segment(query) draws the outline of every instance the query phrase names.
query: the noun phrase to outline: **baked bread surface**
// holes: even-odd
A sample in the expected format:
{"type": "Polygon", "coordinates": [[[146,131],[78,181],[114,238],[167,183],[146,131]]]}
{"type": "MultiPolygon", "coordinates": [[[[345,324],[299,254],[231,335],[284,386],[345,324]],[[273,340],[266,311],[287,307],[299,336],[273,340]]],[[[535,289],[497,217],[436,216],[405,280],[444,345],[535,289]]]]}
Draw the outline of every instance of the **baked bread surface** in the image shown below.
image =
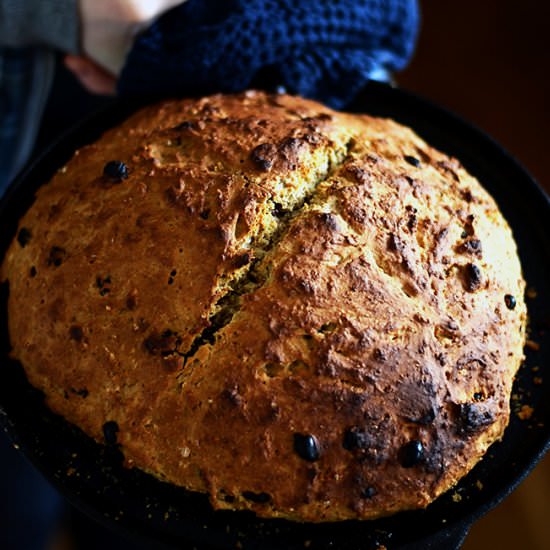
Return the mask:
{"type": "Polygon", "coordinates": [[[492,198],[457,161],[431,148],[410,130],[390,120],[338,113],[317,103],[290,96],[249,92],[239,95],[168,101],[143,109],[77,153],[37,194],[3,262],[1,277],[9,282],[9,325],[13,354],[23,365],[30,382],[45,393],[48,406],[100,442],[120,445],[127,463],[189,490],[207,492],[215,508],[250,509],[261,516],[313,522],[373,518],[427,505],[463,477],[503,433],[508,421],[511,385],[522,358],[525,319],[524,284],[512,234],[492,198]],[[119,176],[112,174],[113,159],[125,164],[119,176]]]}

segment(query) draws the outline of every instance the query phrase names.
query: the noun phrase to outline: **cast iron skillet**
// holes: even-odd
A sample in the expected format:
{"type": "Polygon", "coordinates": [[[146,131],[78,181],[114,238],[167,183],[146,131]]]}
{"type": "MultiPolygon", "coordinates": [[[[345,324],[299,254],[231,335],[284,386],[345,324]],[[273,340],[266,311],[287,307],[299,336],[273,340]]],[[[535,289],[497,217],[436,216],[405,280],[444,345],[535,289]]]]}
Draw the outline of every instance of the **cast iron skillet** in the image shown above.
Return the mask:
{"type": "MultiPolygon", "coordinates": [[[[285,549],[369,549],[384,545],[390,548],[454,548],[460,545],[472,523],[507,496],[529,472],[550,446],[550,377],[543,372],[548,365],[550,350],[546,333],[550,325],[550,288],[550,201],[536,183],[514,159],[487,136],[455,116],[412,94],[372,82],[349,109],[393,118],[412,127],[431,144],[456,157],[477,177],[495,198],[513,229],[529,287],[536,290],[537,296],[528,301],[532,339],[540,343],[540,350],[526,349],[526,360],[517,377],[512,404],[514,412],[503,441],[494,445],[480,464],[451,491],[440,498],[425,510],[403,513],[385,519],[366,522],[350,521],[323,525],[299,524],[281,520],[262,520],[247,512],[213,512],[205,497],[159,481],[139,471],[124,469],[118,449],[97,445],[75,427],[48,411],[39,392],[30,387],[19,364],[8,357],[9,348],[6,313],[7,285],[2,286],[0,309],[0,422],[13,440],[42,473],[76,506],[99,521],[121,530],[150,547],[285,549]],[[523,404],[533,408],[531,418],[521,420],[516,413],[523,404]]],[[[105,129],[118,123],[135,109],[136,105],[116,103],[66,134],[27,169],[10,188],[0,203],[0,259],[16,231],[17,221],[32,202],[33,191],[47,180],[71,155],[76,148],[97,138],[105,129]]]]}

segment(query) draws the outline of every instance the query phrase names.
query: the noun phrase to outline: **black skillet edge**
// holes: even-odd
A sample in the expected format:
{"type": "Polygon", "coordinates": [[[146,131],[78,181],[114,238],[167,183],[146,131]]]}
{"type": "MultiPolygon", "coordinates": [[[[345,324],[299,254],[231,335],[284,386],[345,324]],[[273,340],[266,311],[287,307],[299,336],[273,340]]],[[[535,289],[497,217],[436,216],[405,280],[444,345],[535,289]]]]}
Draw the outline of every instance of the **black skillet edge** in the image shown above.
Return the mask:
{"type": "MultiPolygon", "coordinates": [[[[77,430],[45,409],[35,391],[27,388],[23,402],[33,410],[15,412],[13,399],[6,407],[6,392],[0,389],[0,422],[36,465],[75,504],[100,521],[133,533],[143,540],[151,538],[175,545],[189,538],[199,548],[219,548],[240,544],[245,548],[301,548],[308,540],[311,548],[374,548],[380,543],[392,548],[453,548],[465,534],[469,525],[507,496],[530,471],[549,446],[550,435],[548,423],[526,458],[506,477],[502,486],[493,488],[481,499],[472,498],[473,505],[465,507],[452,503],[447,493],[425,511],[411,512],[372,522],[348,522],[315,526],[275,520],[265,521],[246,513],[210,512],[205,498],[159,482],[137,471],[127,471],[122,468],[115,453],[106,452],[104,448],[90,441],[77,430]],[[47,444],[50,437],[77,448],[77,458],[72,458],[72,450],[65,454],[66,466],[90,475],[92,481],[105,481],[107,489],[103,495],[92,495],[88,484],[63,475],[62,469],[48,468],[44,471],[45,458],[40,447],[47,444]],[[151,519],[134,499],[142,487],[153,494],[147,503],[151,519]],[[129,514],[117,516],[112,504],[117,498],[129,514]],[[185,511],[191,510],[193,524],[176,507],[183,502],[185,511]],[[136,484],[138,490],[134,493],[128,491],[127,483],[136,484]],[[170,511],[175,519],[164,519],[170,511]],[[443,506],[446,512],[437,511],[443,506]],[[29,425],[20,424],[25,419],[29,425]]],[[[531,206],[549,219],[550,209],[548,199],[536,184],[512,158],[489,138],[455,116],[409,93],[372,82],[355,103],[363,110],[378,115],[391,116],[414,127],[422,136],[426,134],[418,120],[407,120],[411,112],[419,119],[437,117],[443,133],[456,132],[460,139],[473,136],[483,149],[488,149],[522,180],[527,181],[531,206]]],[[[135,109],[135,105],[114,105],[66,134],[27,169],[14,183],[0,202],[0,252],[4,252],[15,233],[17,220],[31,203],[30,192],[44,182],[67,160],[74,149],[98,137],[102,131],[122,120],[135,109]]],[[[8,367],[19,388],[26,387],[20,369],[12,360],[8,367]]],[[[476,477],[477,468],[456,489],[457,494],[476,477]]],[[[436,136],[433,145],[453,154],[452,148],[441,147],[436,136]]],[[[5,338],[5,325],[0,336],[5,338]]]]}

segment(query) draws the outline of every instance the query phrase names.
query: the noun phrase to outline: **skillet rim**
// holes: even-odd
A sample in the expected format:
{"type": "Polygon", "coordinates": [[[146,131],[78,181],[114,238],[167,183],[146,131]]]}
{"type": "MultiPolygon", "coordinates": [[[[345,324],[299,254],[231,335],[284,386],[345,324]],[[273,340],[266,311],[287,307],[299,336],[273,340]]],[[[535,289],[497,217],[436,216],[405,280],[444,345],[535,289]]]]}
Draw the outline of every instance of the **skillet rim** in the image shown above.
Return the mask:
{"type": "MultiPolygon", "coordinates": [[[[342,522],[335,524],[315,525],[315,530],[321,534],[313,537],[311,548],[338,547],[334,545],[343,541],[340,531],[359,530],[357,541],[363,548],[367,538],[372,544],[391,540],[400,545],[426,547],[426,541],[443,539],[452,532],[465,534],[472,523],[508,496],[527,475],[550,447],[550,410],[547,406],[545,431],[537,439],[528,458],[508,474],[507,482],[491,490],[485,499],[480,499],[468,489],[465,493],[475,505],[465,508],[453,503],[450,507],[453,517],[445,518],[431,511],[441,502],[449,501],[451,491],[441,497],[425,511],[405,512],[385,519],[366,522],[342,522]],[[403,535],[403,525],[412,533],[411,526],[415,527],[413,536],[403,535]],[[400,522],[402,526],[397,528],[395,524],[400,522]],[[426,528],[426,523],[430,523],[430,528],[426,528]]],[[[550,200],[538,184],[515,159],[491,138],[456,115],[412,93],[375,82],[369,84],[353,103],[349,110],[366,112],[384,115],[384,108],[391,114],[392,106],[399,105],[397,120],[410,126],[436,148],[452,153],[453,144],[444,147],[425,136],[427,130],[417,121],[425,117],[438,127],[441,123],[443,133],[448,133],[450,129],[457,130],[455,139],[474,136],[483,151],[490,150],[495,158],[500,158],[514,176],[528,184],[531,205],[537,204],[538,210],[546,214],[546,221],[550,219],[550,200]]],[[[54,164],[61,166],[58,157],[63,156],[61,151],[76,148],[98,137],[101,132],[124,118],[142,104],[144,100],[133,100],[128,103],[117,101],[80,123],[64,134],[38,157],[13,183],[0,201],[0,256],[10,241],[6,231],[11,227],[13,237],[15,213],[24,211],[31,203],[30,196],[20,200],[27,187],[36,188],[37,173],[50,164],[50,174],[54,164]]],[[[159,534],[159,529],[149,529],[132,520],[109,521],[70,484],[64,483],[64,476],[60,480],[55,471],[47,471],[46,476],[72,501],[90,515],[105,523],[122,525],[142,537],[152,536],[171,543],[183,540],[177,528],[168,529],[165,537],[159,534]]],[[[255,548],[257,543],[266,548],[265,534],[270,528],[283,530],[283,524],[289,524],[292,532],[296,526],[301,544],[307,531],[304,527],[312,524],[296,524],[283,520],[268,520],[256,519],[246,512],[228,513],[234,515],[228,523],[240,523],[232,521],[238,515],[243,518],[243,525],[251,529],[252,536],[245,538],[245,547],[255,548]],[[260,525],[263,534],[255,540],[253,531],[260,525]],[[272,521],[274,526],[265,526],[272,521]]],[[[5,396],[0,390],[0,422],[35,464],[43,471],[43,457],[33,449],[33,443],[10,418],[10,412],[4,410],[5,396]]],[[[119,458],[114,449],[98,449],[108,463],[118,464],[119,458]]],[[[194,540],[199,544],[212,544],[217,548],[220,541],[200,536],[194,540]]],[[[550,248],[546,244],[546,263],[550,262],[550,248]]],[[[476,172],[461,158],[467,169],[476,176],[476,172]]],[[[465,479],[474,479],[478,466],[465,479]]],[[[157,526],[163,532],[167,522],[161,523],[157,526]]],[[[212,516],[227,515],[227,512],[215,512],[212,516]]],[[[354,548],[345,540],[345,548],[354,548]]],[[[461,481],[457,487],[457,494],[461,489],[461,481]]],[[[283,545],[289,549],[303,545],[293,546],[283,545]]],[[[43,182],[50,176],[41,176],[43,182]]],[[[4,361],[6,357],[0,356],[0,361],[4,361]]],[[[268,546],[276,549],[277,544],[268,546]]],[[[492,446],[489,453],[495,452],[492,446]]],[[[199,508],[204,509],[203,501],[199,508]]]]}

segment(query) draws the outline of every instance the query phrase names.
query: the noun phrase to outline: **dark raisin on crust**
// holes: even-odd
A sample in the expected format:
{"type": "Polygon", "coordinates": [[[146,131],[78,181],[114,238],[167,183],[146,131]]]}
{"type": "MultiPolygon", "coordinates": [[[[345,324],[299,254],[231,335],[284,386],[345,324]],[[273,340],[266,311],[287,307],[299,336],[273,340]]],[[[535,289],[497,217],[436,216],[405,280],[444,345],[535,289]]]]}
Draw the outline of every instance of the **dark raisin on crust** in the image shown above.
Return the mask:
{"type": "Polygon", "coordinates": [[[120,182],[128,178],[128,169],[125,163],[121,161],[117,160],[113,160],[106,163],[103,170],[103,175],[108,178],[114,182],[120,182]]]}
{"type": "Polygon", "coordinates": [[[476,265],[470,263],[465,266],[465,284],[466,290],[470,292],[474,292],[480,288],[482,283],[482,277],[480,268],[476,265]]]}
{"type": "Polygon", "coordinates": [[[110,291],[111,279],[110,275],[104,276],[106,277],[98,276],[96,278],[96,286],[100,289],[99,293],[102,297],[109,293],[110,291]]]}
{"type": "Polygon", "coordinates": [[[459,251],[466,254],[478,256],[482,255],[482,248],[481,241],[477,239],[468,239],[459,247],[459,251]]]}
{"type": "Polygon", "coordinates": [[[399,450],[398,457],[400,463],[402,467],[406,468],[410,468],[418,464],[422,459],[424,455],[424,448],[422,442],[418,440],[412,440],[402,446],[399,450]]]}
{"type": "Polygon", "coordinates": [[[294,450],[298,456],[305,460],[312,462],[317,461],[320,457],[320,452],[317,439],[312,434],[305,434],[295,433],[293,437],[294,443],[294,450]]]}
{"type": "Polygon", "coordinates": [[[467,189],[463,191],[462,190],[461,194],[463,198],[466,202],[471,203],[474,199],[474,197],[470,189],[467,189]]]}
{"type": "Polygon", "coordinates": [[[419,167],[421,163],[420,160],[413,156],[408,155],[404,155],[404,160],[410,164],[415,167],[419,167]]]}
{"type": "Polygon", "coordinates": [[[98,288],[102,288],[107,285],[111,283],[111,279],[110,275],[108,275],[104,277],[98,276],[96,278],[96,284],[98,288]]]}
{"type": "Polygon", "coordinates": [[[65,259],[67,254],[65,249],[57,246],[53,246],[50,250],[47,261],[47,265],[50,266],[52,265],[56,267],[59,267],[65,259]]]}
{"type": "Polygon", "coordinates": [[[83,337],[83,330],[81,326],[77,325],[72,325],[69,330],[69,334],[71,339],[76,341],[78,342],[82,341],[83,337]]]}
{"type": "Polygon", "coordinates": [[[21,247],[23,248],[29,243],[32,236],[32,235],[29,229],[25,227],[22,227],[18,233],[17,238],[17,240],[21,247]]]}
{"type": "Polygon", "coordinates": [[[504,296],[505,303],[507,308],[511,310],[515,309],[516,305],[516,300],[514,296],[509,294],[508,294],[504,296]]]}

